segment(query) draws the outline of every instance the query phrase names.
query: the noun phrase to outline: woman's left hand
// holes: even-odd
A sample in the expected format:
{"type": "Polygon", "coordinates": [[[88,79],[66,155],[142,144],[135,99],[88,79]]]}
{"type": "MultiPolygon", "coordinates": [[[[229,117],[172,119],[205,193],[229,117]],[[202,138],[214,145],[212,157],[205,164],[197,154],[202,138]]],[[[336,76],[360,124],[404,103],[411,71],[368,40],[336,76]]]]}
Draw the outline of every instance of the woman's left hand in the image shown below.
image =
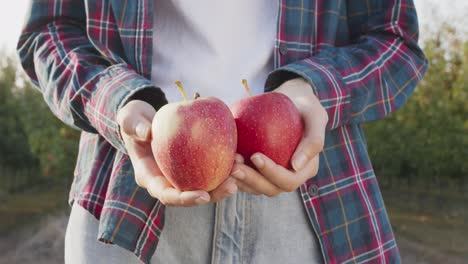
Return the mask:
{"type": "Polygon", "coordinates": [[[284,83],[274,91],[285,94],[292,100],[298,109],[302,116],[304,123],[303,137],[295,151],[292,158],[292,163],[293,171],[287,169],[277,164],[266,156],[260,153],[256,153],[251,156],[251,160],[258,170],[257,171],[239,162],[234,165],[232,175],[236,180],[238,187],[243,191],[258,195],[264,194],[270,197],[274,197],[283,192],[290,192],[295,191],[298,187],[317,174],[319,165],[319,154],[323,148],[325,136],[325,130],[328,119],[327,113],[313,92],[312,88],[308,82],[301,78],[295,78],[284,83]]]}

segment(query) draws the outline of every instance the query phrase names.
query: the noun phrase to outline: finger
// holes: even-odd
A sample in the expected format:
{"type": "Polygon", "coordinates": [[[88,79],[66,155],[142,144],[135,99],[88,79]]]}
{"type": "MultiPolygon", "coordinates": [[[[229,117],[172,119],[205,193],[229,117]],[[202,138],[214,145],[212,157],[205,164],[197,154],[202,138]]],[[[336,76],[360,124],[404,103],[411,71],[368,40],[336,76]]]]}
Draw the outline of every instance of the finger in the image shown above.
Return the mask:
{"type": "Polygon", "coordinates": [[[244,163],[244,159],[243,156],[237,153],[236,152],[235,159],[235,163],[244,163]]]}
{"type": "Polygon", "coordinates": [[[151,137],[151,126],[152,116],[154,116],[155,112],[154,108],[150,105],[144,102],[135,100],[130,102],[120,110],[117,116],[117,121],[123,134],[135,140],[148,141],[151,137]]]}
{"type": "Polygon", "coordinates": [[[250,158],[253,163],[264,177],[267,180],[282,190],[289,192],[293,191],[301,184],[298,179],[294,173],[279,165],[266,156],[260,153],[256,153],[250,158]]]}
{"type": "Polygon", "coordinates": [[[234,179],[230,177],[214,190],[210,192],[211,199],[210,202],[216,202],[226,198],[236,193],[238,189],[235,179],[234,179]]]}
{"type": "Polygon", "coordinates": [[[174,188],[168,188],[163,191],[162,196],[165,201],[171,206],[186,207],[190,207],[204,204],[209,203],[211,198],[207,192],[201,191],[186,191],[182,192],[174,188]]]}
{"type": "Polygon", "coordinates": [[[122,119],[125,118],[130,115],[130,117],[135,114],[141,114],[143,118],[148,119],[146,120],[151,121],[154,116],[156,112],[156,110],[151,105],[144,101],[138,100],[134,100],[129,102],[121,109],[120,109],[117,115],[117,121],[120,125],[122,119]]]}
{"type": "Polygon", "coordinates": [[[240,181],[236,181],[236,185],[238,186],[238,189],[244,192],[249,193],[255,195],[260,195],[262,194],[258,192],[251,188],[246,184],[240,181]]]}
{"type": "Polygon", "coordinates": [[[158,176],[151,178],[147,186],[147,190],[151,196],[161,201],[164,205],[171,206],[192,206],[204,204],[210,202],[210,197],[208,193],[203,191],[190,191],[182,192],[172,187],[172,186],[167,180],[164,176],[158,176]]]}
{"type": "MultiPolygon", "coordinates": [[[[260,193],[247,186],[246,184],[240,181],[236,180],[235,181],[236,186],[237,184],[238,189],[244,192],[249,193],[256,195],[260,195],[260,193]]],[[[236,154],[235,161],[235,163],[239,163],[242,164],[244,163],[244,159],[242,155],[238,154],[236,154]]],[[[236,169],[234,166],[232,169],[236,169]]],[[[231,175],[232,173],[234,171],[231,171],[231,175]]]]}
{"type": "Polygon", "coordinates": [[[300,172],[296,173],[296,177],[297,177],[300,184],[304,183],[306,181],[311,178],[315,177],[317,175],[319,168],[319,162],[320,156],[318,155],[316,155],[312,160],[308,162],[304,168],[300,172]]]}
{"type": "Polygon", "coordinates": [[[204,204],[210,202],[210,197],[208,193],[204,191],[196,191],[182,192],[174,188],[172,184],[165,178],[155,162],[144,162],[144,160],[139,160],[134,167],[135,169],[135,177],[138,185],[146,189],[151,196],[161,201],[164,205],[173,206],[192,206],[204,204]]]}
{"type": "Polygon", "coordinates": [[[268,196],[274,196],[278,195],[282,190],[276,186],[269,181],[262,175],[255,170],[245,165],[239,164],[235,164],[233,168],[233,172],[232,176],[239,182],[241,182],[248,186],[252,190],[261,194],[264,194],[268,196]]]}
{"type": "Polygon", "coordinates": [[[325,135],[326,123],[327,123],[326,119],[324,115],[318,115],[311,111],[307,110],[302,113],[304,122],[304,126],[303,137],[296,149],[295,153],[293,154],[292,161],[292,167],[296,172],[302,170],[307,163],[311,160],[319,153],[323,150],[325,135]]]}
{"type": "Polygon", "coordinates": [[[137,116],[132,118],[129,117],[122,120],[121,126],[121,130],[126,136],[131,138],[132,139],[142,141],[146,141],[150,140],[151,136],[150,130],[151,128],[151,123],[147,120],[141,117],[141,116],[137,116]]]}
{"type": "MultiPolygon", "coordinates": [[[[157,165],[152,156],[142,156],[144,157],[134,155],[133,152],[138,152],[138,150],[134,150],[132,147],[131,152],[129,149],[129,156],[133,166],[134,170],[135,178],[136,182],[140,187],[147,188],[151,180],[156,177],[162,177],[164,178],[163,174],[157,165]]],[[[168,186],[173,187],[169,184],[168,186]]]]}
{"type": "Polygon", "coordinates": [[[266,178],[271,182],[283,190],[289,192],[295,191],[298,187],[317,174],[319,165],[319,155],[315,156],[312,160],[308,162],[304,168],[300,172],[294,173],[279,165],[264,155],[259,153],[257,153],[252,156],[252,161],[256,166],[261,165],[257,167],[260,172],[266,178]]]}

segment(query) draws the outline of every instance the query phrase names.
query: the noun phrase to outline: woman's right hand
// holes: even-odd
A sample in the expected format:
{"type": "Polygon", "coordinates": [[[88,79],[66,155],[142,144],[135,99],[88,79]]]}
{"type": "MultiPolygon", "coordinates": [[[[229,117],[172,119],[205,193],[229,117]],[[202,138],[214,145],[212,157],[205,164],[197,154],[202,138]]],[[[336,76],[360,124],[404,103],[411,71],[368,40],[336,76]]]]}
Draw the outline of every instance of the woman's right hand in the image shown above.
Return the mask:
{"type": "Polygon", "coordinates": [[[235,179],[230,177],[217,188],[209,193],[201,190],[193,191],[180,191],[175,188],[169,182],[163,175],[154,158],[151,147],[151,124],[156,111],[151,105],[143,101],[137,100],[133,100],[126,104],[117,114],[117,120],[123,140],[134,169],[136,183],[141,187],[146,189],[151,196],[157,199],[164,205],[171,206],[187,207],[200,205],[221,200],[237,192],[237,187],[235,179]]]}

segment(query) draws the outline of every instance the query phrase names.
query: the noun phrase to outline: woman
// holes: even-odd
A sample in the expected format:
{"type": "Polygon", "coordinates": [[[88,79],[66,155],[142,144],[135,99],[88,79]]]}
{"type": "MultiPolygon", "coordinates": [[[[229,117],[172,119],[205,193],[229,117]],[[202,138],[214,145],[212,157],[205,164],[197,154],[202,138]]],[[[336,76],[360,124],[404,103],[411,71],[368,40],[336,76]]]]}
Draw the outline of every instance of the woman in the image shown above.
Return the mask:
{"type": "Polygon", "coordinates": [[[18,51],[27,74],[40,89],[51,109],[65,123],[82,130],[79,155],[69,199],[73,205],[66,236],[65,255],[67,263],[128,263],[137,261],[161,263],[295,263],[400,262],[399,254],[374,173],[367,153],[361,123],[384,117],[404,104],[425,72],[428,63],[417,44],[418,26],[413,1],[325,1],[319,0],[243,1],[153,1],[149,0],[117,1],[62,0],[58,1],[32,1],[31,11],[18,45],[18,51]],[[251,158],[259,172],[246,166],[239,156],[228,180],[211,193],[200,191],[181,192],[172,187],[159,171],[149,147],[151,119],[163,104],[180,100],[171,84],[176,79],[182,80],[188,88],[197,88],[203,96],[217,96],[229,104],[245,96],[238,83],[242,77],[251,80],[254,94],[275,91],[287,95],[300,110],[305,126],[304,136],[292,158],[293,170],[280,167],[259,152],[251,158]]]}

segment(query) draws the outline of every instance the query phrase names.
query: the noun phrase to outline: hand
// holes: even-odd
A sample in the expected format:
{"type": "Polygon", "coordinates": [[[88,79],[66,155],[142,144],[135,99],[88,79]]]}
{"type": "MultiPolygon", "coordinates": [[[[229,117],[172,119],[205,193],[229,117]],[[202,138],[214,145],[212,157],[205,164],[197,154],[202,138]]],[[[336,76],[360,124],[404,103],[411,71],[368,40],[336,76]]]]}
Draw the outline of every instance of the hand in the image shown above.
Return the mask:
{"type": "Polygon", "coordinates": [[[313,177],[317,174],[319,165],[319,154],[323,148],[325,136],[325,130],[328,119],[327,113],[320,103],[309,83],[301,78],[297,78],[286,82],[276,89],[274,92],[282,93],[289,97],[295,104],[302,116],[304,123],[303,137],[295,151],[292,158],[292,163],[293,171],[287,169],[277,164],[266,156],[260,153],[256,153],[251,156],[251,160],[258,170],[258,171],[240,163],[235,164],[233,168],[233,175],[237,180],[238,187],[243,191],[258,195],[262,194],[272,197],[284,192],[291,192],[295,190],[309,179],[313,177]]]}
{"type": "Polygon", "coordinates": [[[163,175],[154,158],[150,144],[151,140],[151,123],[156,112],[152,106],[143,101],[133,100],[125,105],[117,114],[117,121],[120,127],[120,131],[126,148],[134,169],[136,183],[141,187],[147,190],[151,196],[157,199],[166,206],[182,206],[186,207],[200,205],[221,200],[233,194],[237,191],[237,186],[234,179],[230,177],[217,188],[209,193],[201,190],[183,192],[175,189],[163,175]]]}

